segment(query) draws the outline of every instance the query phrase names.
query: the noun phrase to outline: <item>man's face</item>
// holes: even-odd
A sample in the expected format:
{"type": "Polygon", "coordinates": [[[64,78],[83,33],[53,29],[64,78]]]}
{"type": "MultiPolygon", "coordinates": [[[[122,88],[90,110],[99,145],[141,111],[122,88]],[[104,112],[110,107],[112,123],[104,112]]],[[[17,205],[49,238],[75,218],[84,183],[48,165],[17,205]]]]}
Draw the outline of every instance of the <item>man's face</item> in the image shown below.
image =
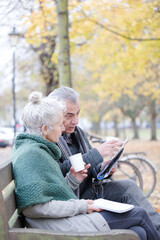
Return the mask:
{"type": "Polygon", "coordinates": [[[64,133],[70,134],[74,132],[75,128],[78,123],[79,114],[80,110],[80,107],[79,102],[74,103],[76,104],[70,102],[67,100],[65,101],[66,105],[66,109],[67,109],[65,113],[64,112],[64,117],[63,124],[65,128],[64,133]]]}

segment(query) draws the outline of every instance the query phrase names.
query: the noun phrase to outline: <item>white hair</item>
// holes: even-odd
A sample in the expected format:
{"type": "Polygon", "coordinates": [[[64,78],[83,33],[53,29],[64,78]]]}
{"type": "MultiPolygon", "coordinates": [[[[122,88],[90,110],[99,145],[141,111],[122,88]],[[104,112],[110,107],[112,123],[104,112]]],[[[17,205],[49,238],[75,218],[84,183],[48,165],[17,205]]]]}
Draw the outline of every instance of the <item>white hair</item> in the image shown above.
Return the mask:
{"type": "Polygon", "coordinates": [[[63,101],[63,103],[66,99],[67,100],[72,103],[77,103],[79,100],[79,93],[77,92],[72,88],[64,86],[61,87],[56,89],[51,92],[48,96],[49,97],[57,99],[59,101],[63,101]]]}
{"type": "Polygon", "coordinates": [[[29,133],[42,136],[42,132],[41,129],[43,125],[46,125],[49,131],[53,129],[54,124],[57,123],[63,111],[65,111],[65,105],[58,101],[54,99],[51,99],[47,97],[42,98],[42,93],[40,92],[32,92],[29,96],[28,101],[29,99],[29,101],[24,108],[22,119],[26,128],[29,133]]]}

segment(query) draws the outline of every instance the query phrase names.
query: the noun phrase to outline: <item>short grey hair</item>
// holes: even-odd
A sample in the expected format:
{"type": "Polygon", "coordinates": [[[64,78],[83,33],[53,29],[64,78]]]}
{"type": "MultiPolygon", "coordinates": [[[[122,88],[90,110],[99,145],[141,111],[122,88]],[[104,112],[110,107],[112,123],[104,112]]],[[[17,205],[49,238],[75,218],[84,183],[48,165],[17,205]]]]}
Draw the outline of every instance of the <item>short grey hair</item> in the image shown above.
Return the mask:
{"type": "Polygon", "coordinates": [[[63,86],[61,87],[60,87],[52,91],[48,96],[49,97],[57,99],[59,101],[63,101],[67,100],[72,103],[77,103],[75,102],[79,101],[79,93],[77,92],[72,88],[64,86],[63,86]]]}
{"type": "Polygon", "coordinates": [[[53,130],[54,124],[58,122],[59,118],[63,111],[65,111],[65,105],[58,101],[54,99],[50,99],[47,97],[42,98],[42,93],[40,92],[32,92],[29,96],[28,101],[29,99],[29,101],[24,108],[22,118],[24,124],[28,132],[35,135],[39,135],[42,136],[42,131],[41,129],[43,125],[46,125],[49,131],[53,130]]]}

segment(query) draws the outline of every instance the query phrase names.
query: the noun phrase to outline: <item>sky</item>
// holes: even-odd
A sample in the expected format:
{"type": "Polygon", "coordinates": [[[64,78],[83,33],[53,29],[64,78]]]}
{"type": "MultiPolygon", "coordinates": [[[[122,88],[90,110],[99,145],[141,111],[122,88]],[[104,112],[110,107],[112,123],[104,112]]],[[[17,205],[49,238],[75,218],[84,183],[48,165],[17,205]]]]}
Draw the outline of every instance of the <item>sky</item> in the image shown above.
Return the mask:
{"type": "MultiPolygon", "coordinates": [[[[21,17],[23,13],[22,11],[23,11],[22,7],[20,5],[20,1],[23,5],[26,1],[24,0],[20,0],[22,1],[16,0],[1,0],[0,3],[0,54],[0,93],[6,88],[11,87],[11,85],[13,74],[13,50],[10,43],[9,38],[9,33],[12,32],[14,26],[18,32],[22,29],[22,24],[21,17]]],[[[20,53],[20,51],[21,43],[18,43],[16,48],[15,50],[17,58],[20,53]]]]}
{"type": "Polygon", "coordinates": [[[1,75],[0,80],[0,92],[4,90],[7,87],[9,87],[12,76],[11,74],[12,72],[12,49],[9,43],[8,32],[9,28],[5,27],[3,28],[1,28],[0,35],[0,53],[1,51],[0,58],[0,71],[1,75]]]}

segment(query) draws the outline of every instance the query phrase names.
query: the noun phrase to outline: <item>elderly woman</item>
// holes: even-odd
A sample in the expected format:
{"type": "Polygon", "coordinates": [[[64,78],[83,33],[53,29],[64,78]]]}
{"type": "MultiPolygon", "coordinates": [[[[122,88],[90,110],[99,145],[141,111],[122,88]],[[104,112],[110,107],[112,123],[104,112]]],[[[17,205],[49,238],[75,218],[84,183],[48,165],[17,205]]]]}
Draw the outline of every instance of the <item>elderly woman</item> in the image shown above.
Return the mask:
{"type": "Polygon", "coordinates": [[[104,211],[94,206],[92,200],[77,199],[74,191],[86,176],[89,165],[85,166],[85,170],[75,173],[72,167],[64,180],[64,178],[57,162],[60,157],[60,149],[55,145],[64,129],[63,124],[63,112],[65,108],[61,103],[49,98],[42,98],[40,92],[33,92],[29,97],[29,103],[24,107],[23,119],[27,132],[18,135],[16,139],[12,154],[13,172],[15,180],[15,189],[18,211],[24,215],[28,226],[34,228],[48,229],[56,231],[75,232],[90,232],[105,231],[110,228],[113,229],[132,229],[144,240],[156,240],[160,239],[157,232],[145,210],[135,206],[131,211],[121,214],[113,213],[108,211],[104,211]]]}

